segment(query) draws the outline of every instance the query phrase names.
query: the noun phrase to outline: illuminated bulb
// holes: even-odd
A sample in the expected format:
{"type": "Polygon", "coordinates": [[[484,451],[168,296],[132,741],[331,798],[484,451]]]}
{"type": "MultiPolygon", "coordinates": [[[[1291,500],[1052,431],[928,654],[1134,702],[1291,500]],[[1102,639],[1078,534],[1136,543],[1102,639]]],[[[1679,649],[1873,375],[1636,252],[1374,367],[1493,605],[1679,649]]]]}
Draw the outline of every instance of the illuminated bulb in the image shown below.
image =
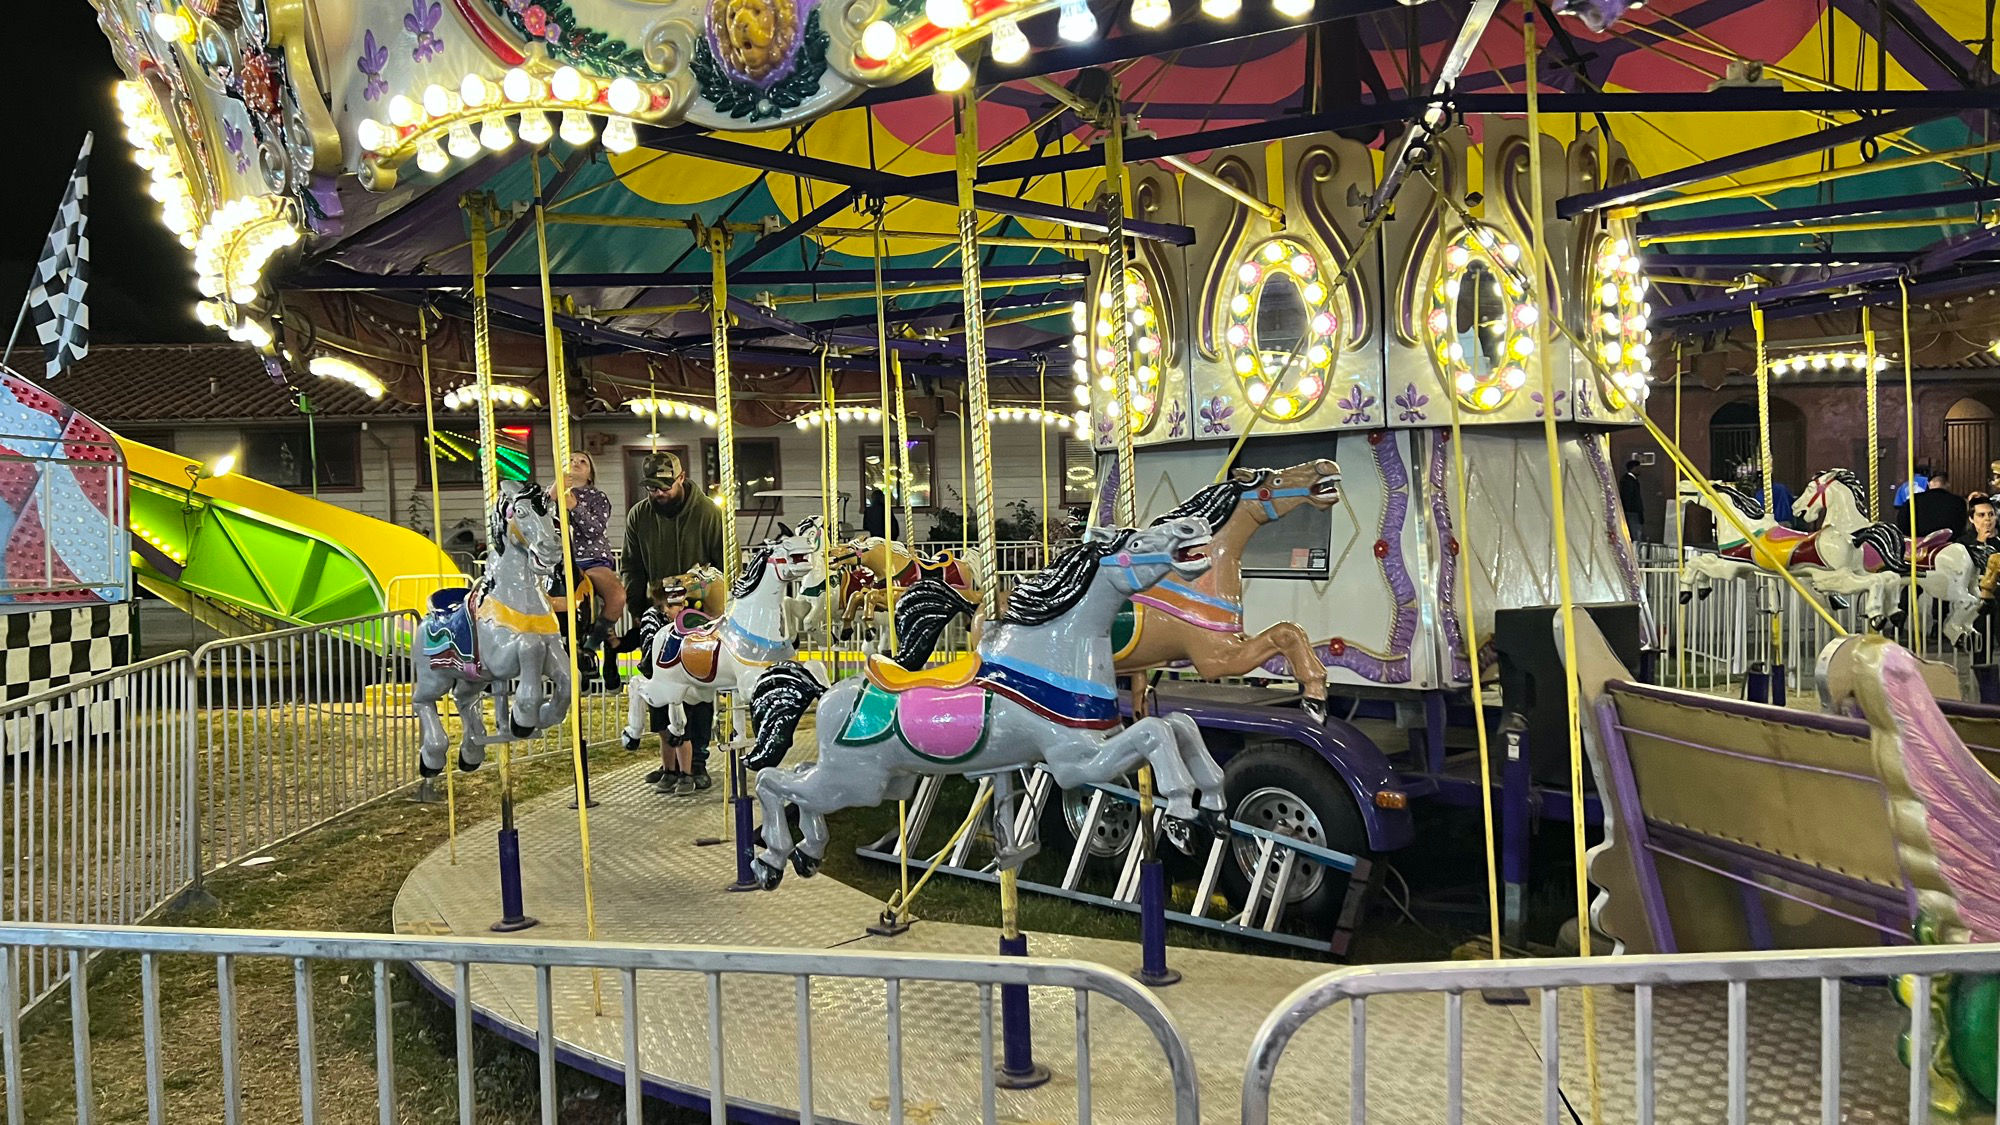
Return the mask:
{"type": "Polygon", "coordinates": [[[1143,365],[1138,368],[1137,379],[1139,383],[1149,385],[1157,382],[1159,377],[1156,369],[1150,366],[1143,365]]]}
{"type": "Polygon", "coordinates": [[[518,103],[531,100],[534,96],[537,82],[524,69],[514,68],[506,72],[502,79],[501,90],[503,97],[510,102],[518,103]]]}
{"type": "Polygon", "coordinates": [[[965,88],[971,77],[970,69],[955,51],[947,44],[940,44],[932,51],[932,76],[935,89],[941,93],[953,93],[965,88]]]}
{"type": "Polygon", "coordinates": [[[1158,349],[1158,343],[1152,336],[1142,336],[1136,342],[1136,350],[1143,356],[1152,356],[1158,349]]]}
{"type": "Polygon", "coordinates": [[[1073,375],[1080,381],[1087,379],[1088,375],[1088,365],[1086,359],[1080,357],[1073,360],[1072,367],[1073,375]]]}
{"type": "Polygon", "coordinates": [[[476,154],[479,149],[479,142],[468,124],[462,121],[453,125],[449,131],[447,148],[452,157],[459,159],[466,159],[476,154]]]}
{"type": "Polygon", "coordinates": [[[151,25],[155,34],[168,41],[178,40],[187,35],[191,29],[190,23],[177,11],[162,11],[152,14],[151,25]]]}
{"type": "Polygon", "coordinates": [[[1086,0],[1063,0],[1057,28],[1059,37],[1068,42],[1081,42],[1090,39],[1097,32],[1097,21],[1086,0]]]}
{"type": "Polygon", "coordinates": [[[536,146],[544,144],[554,135],[552,126],[546,114],[539,110],[526,110],[521,113],[517,132],[520,139],[525,143],[536,146]]]}
{"type": "Polygon", "coordinates": [[[585,81],[581,73],[571,66],[565,65],[555,71],[549,81],[550,92],[555,99],[565,102],[578,102],[585,98],[585,81]]]}
{"type": "Polygon", "coordinates": [[[1241,323],[1236,323],[1229,326],[1226,332],[1226,338],[1231,345],[1239,348],[1246,347],[1249,342],[1249,332],[1247,326],[1241,323]]]}
{"type": "Polygon", "coordinates": [[[1606,312],[1600,316],[1600,327],[1605,333],[1612,334],[1619,332],[1621,323],[1617,315],[1612,312],[1606,312]]]}
{"type": "Polygon", "coordinates": [[[1254,262],[1245,261],[1239,268],[1238,273],[1239,283],[1245,287],[1255,285],[1260,276],[1259,266],[1254,262]]]}
{"type": "Polygon", "coordinates": [[[1289,416],[1293,411],[1295,403],[1292,397],[1288,395],[1280,395],[1271,401],[1268,407],[1269,412],[1280,418],[1289,416]]]}
{"type": "Polygon", "coordinates": [[[580,146],[590,143],[595,132],[586,114],[577,110],[566,110],[563,114],[559,133],[560,139],[573,146],[580,146]]]}
{"type": "Polygon", "coordinates": [[[1470,393],[1476,385],[1476,380],[1470,372],[1460,371],[1453,381],[1457,391],[1462,395],[1470,393]]]}
{"type": "Polygon", "coordinates": [[[971,21],[971,12],[966,0],[925,0],[925,17],[933,24],[942,29],[951,30],[963,27],[971,21]]]}
{"type": "Polygon", "coordinates": [[[416,154],[416,163],[424,173],[435,174],[443,170],[448,165],[448,159],[434,137],[427,137],[418,142],[416,154]]]}
{"type": "Polygon", "coordinates": [[[1154,400],[1148,395],[1140,394],[1133,400],[1134,412],[1143,415],[1150,415],[1154,408],[1154,400]]]}
{"type": "Polygon", "coordinates": [[[1322,336],[1329,335],[1334,331],[1335,325],[1333,317],[1329,313],[1321,312],[1312,318],[1311,325],[1313,332],[1322,336]]]}
{"type": "Polygon", "coordinates": [[[432,84],[423,91],[423,109],[432,117],[443,117],[452,112],[452,94],[440,85],[432,84]]]}
{"type": "Polygon", "coordinates": [[[1002,17],[993,23],[990,39],[991,56],[996,63],[1003,65],[1012,65],[1026,58],[1030,49],[1029,41],[1020,28],[1016,20],[1011,17],[1002,17]]]}
{"type": "Polygon", "coordinates": [[[1316,400],[1323,390],[1323,385],[1320,379],[1314,375],[1306,375],[1300,379],[1299,386],[1300,394],[1307,400],[1316,400]]]}
{"type": "Polygon", "coordinates": [[[1443,309],[1434,309],[1431,313],[1428,320],[1428,328],[1433,335],[1441,337],[1447,334],[1449,330],[1449,314],[1443,309]]]}
{"type": "Polygon", "coordinates": [[[1615,283],[1607,282],[1601,285],[1599,292],[1600,301],[1604,306],[1614,307],[1618,304],[1619,290],[1615,283]]]}
{"type": "Polygon", "coordinates": [[[1511,342],[1511,350],[1516,357],[1525,358],[1532,354],[1534,347],[1534,343],[1531,337],[1524,335],[1516,335],[1511,342]]]}
{"type": "Polygon", "coordinates": [[[1084,331],[1087,323],[1088,309],[1084,302],[1078,301],[1071,306],[1071,318],[1073,331],[1080,334],[1084,331]]]}
{"type": "Polygon", "coordinates": [[[640,109],[644,99],[643,92],[637,82],[628,77],[620,76],[611,82],[606,91],[606,103],[616,114],[627,115],[635,113],[640,109]]]}
{"type": "Polygon", "coordinates": [[[614,117],[607,122],[602,133],[603,144],[606,150],[613,153],[622,153],[630,151],[637,146],[636,132],[632,123],[628,118],[614,117]]]}
{"type": "Polygon", "coordinates": [[[1115,389],[1115,381],[1108,375],[1100,377],[1097,384],[1099,390],[1109,393],[1115,389]]]}
{"type": "Polygon", "coordinates": [[[1308,361],[1315,366],[1325,366],[1331,358],[1331,352],[1323,345],[1315,344],[1308,351],[1308,361]]]}
{"type": "Polygon", "coordinates": [[[1239,293],[1232,298],[1230,308],[1233,314],[1240,317],[1249,315],[1251,303],[1250,298],[1245,294],[1239,293]]]}
{"type": "Polygon", "coordinates": [[[1462,245],[1453,245],[1447,250],[1446,259],[1447,266],[1451,269],[1456,270],[1463,269],[1468,265],[1470,258],[1470,251],[1462,245]]]}
{"type": "Polygon", "coordinates": [[[357,141],[365,151],[377,151],[384,147],[392,134],[379,122],[371,118],[363,118],[357,125],[356,133],[357,141]]]}
{"type": "Polygon", "coordinates": [[[1265,260],[1274,265],[1282,261],[1285,255],[1284,248],[1276,242],[1266,245],[1262,253],[1265,260]]]}
{"type": "Polygon", "coordinates": [[[463,104],[470,108],[479,108],[492,99],[494,91],[492,85],[481,76],[474,74],[467,74],[462,81],[459,92],[463,104]]]}
{"type": "Polygon", "coordinates": [[[871,23],[864,29],[861,39],[861,49],[864,56],[877,61],[885,61],[896,53],[900,44],[900,37],[895,26],[884,20],[878,20],[871,23]]]}
{"type": "Polygon", "coordinates": [[[1256,361],[1252,355],[1246,352],[1237,355],[1234,362],[1235,369],[1239,375],[1248,375],[1254,370],[1256,361]]]}
{"type": "Polygon", "coordinates": [[[1485,386],[1479,391],[1476,397],[1477,403],[1482,407],[1490,409],[1498,405],[1502,395],[1498,388],[1491,386],[1485,386]]]}
{"type": "Polygon", "coordinates": [[[1130,9],[1130,18],[1132,23],[1142,28],[1156,28],[1164,25],[1172,17],[1172,9],[1169,0],[1133,0],[1130,9]]]}
{"type": "Polygon", "coordinates": [[[1201,12],[1210,18],[1219,20],[1232,18],[1241,10],[1241,0],[1201,0],[1201,12]]]}
{"type": "Polygon", "coordinates": [[[1269,393],[1269,386],[1261,382],[1257,382],[1249,385],[1246,389],[1246,396],[1254,404],[1261,404],[1269,393]]]}
{"type": "Polygon", "coordinates": [[[1500,255],[1504,262],[1510,265],[1515,264],[1519,261],[1522,252],[1519,246],[1511,242],[1501,244],[1499,251],[1500,255]]]}
{"type": "Polygon", "coordinates": [[[1827,357],[1823,354],[1816,354],[1810,357],[1810,364],[1814,370],[1825,370],[1828,364],[1827,357]]]}
{"type": "Polygon", "coordinates": [[[1089,385],[1079,383],[1073,387],[1073,396],[1075,401],[1081,405],[1088,405],[1091,397],[1089,385]]]}
{"type": "Polygon", "coordinates": [[[1300,253],[1292,258],[1290,264],[1292,272],[1301,279],[1308,278],[1312,275],[1314,268],[1313,260],[1308,254],[1300,253]]]}
{"type": "Polygon", "coordinates": [[[501,114],[496,113],[487,115],[483,120],[479,138],[480,144],[487,149],[497,152],[508,148],[514,141],[514,134],[501,114]]]}
{"type": "Polygon", "coordinates": [[[1098,348],[1095,353],[1096,362],[1100,368],[1111,366],[1117,358],[1114,352],[1107,348],[1098,348]]]}

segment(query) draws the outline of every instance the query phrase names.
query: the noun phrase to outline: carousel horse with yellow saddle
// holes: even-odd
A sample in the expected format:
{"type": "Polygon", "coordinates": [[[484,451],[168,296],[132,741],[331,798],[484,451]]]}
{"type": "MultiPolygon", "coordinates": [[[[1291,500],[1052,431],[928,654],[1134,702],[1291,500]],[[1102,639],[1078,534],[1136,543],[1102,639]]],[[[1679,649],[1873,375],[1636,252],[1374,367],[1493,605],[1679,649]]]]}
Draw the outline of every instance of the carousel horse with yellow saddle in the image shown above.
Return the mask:
{"type": "Polygon", "coordinates": [[[1236,468],[1226,480],[1204,488],[1154,522],[1158,524],[1189,516],[1201,517],[1215,529],[1207,553],[1213,565],[1191,578],[1169,575],[1133,598],[1114,622],[1112,638],[1116,671],[1131,672],[1186,663],[1205,679],[1241,676],[1280,657],[1303,689],[1302,707],[1316,722],[1325,720],[1328,674],[1304,629],[1292,621],[1280,621],[1256,633],[1245,633],[1241,562],[1247,543],[1257,530],[1307,505],[1327,511],[1339,502],[1341,476],[1336,462],[1320,459],[1280,470],[1236,468]]]}
{"type": "Polygon", "coordinates": [[[924,578],[936,578],[975,603],[981,596],[971,548],[946,549],[930,556],[878,536],[865,536],[848,542],[831,556],[833,566],[848,566],[840,591],[839,623],[843,637],[852,637],[865,628],[869,642],[881,634],[878,618],[888,612],[891,583],[897,597],[924,578]]]}

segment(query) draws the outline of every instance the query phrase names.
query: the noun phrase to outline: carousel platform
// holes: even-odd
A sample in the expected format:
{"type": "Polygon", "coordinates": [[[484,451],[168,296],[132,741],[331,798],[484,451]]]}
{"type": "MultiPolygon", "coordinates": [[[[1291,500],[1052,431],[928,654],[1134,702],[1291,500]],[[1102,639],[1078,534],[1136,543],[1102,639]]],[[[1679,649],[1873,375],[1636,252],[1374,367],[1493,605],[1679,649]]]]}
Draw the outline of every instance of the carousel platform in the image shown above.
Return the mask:
{"type": "MultiPolygon", "coordinates": [[[[606,940],[989,955],[997,949],[994,929],[923,921],[893,939],[866,935],[882,904],[829,878],[789,879],[775,892],[730,893],[735,863],[729,846],[694,846],[723,828],[720,789],[698,798],[663,798],[641,784],[646,762],[600,774],[591,820],[599,933],[606,940]]],[[[1203,1122],[1238,1121],[1241,1076],[1254,1030],[1293,988],[1334,966],[1307,961],[1175,948],[1171,961],[1186,979],[1158,992],[1190,1046],[1200,1074],[1203,1122]]],[[[903,992],[904,1120],[931,1125],[980,1120],[978,1003],[966,986],[910,985],[903,992]]],[[[879,983],[824,980],[814,986],[813,1047],[817,1121],[888,1122],[884,1008],[879,983]]],[[[788,980],[731,977],[724,993],[725,1091],[731,1120],[797,1120],[793,987],[788,980]]],[[[1369,1121],[1406,1125],[1445,1121],[1445,1005],[1439,996],[1377,998],[1368,1002],[1369,1121]]],[[[1727,1119],[1726,1002],[1720,987],[1663,991],[1655,998],[1658,1122],[1708,1123],[1727,1119]]],[[[1750,991],[1750,1122],[1819,1121],[1818,991],[1808,984],[1795,988],[1758,986],[1750,991]]],[[[1540,1119],[1539,1006],[1490,1006],[1470,998],[1465,1005],[1466,1121],[1510,1124],[1540,1119]]],[[[418,864],[393,907],[398,933],[483,936],[498,913],[494,822],[463,829],[457,866],[442,848],[418,864]]],[[[695,974],[650,974],[640,991],[640,1057],[649,1096],[700,1108],[708,1105],[705,983],[695,974]]],[[[575,820],[564,792],[525,803],[518,813],[527,912],[543,921],[517,936],[527,942],[581,940],[585,933],[575,820]]],[[[1844,1122],[1902,1121],[1908,1079],[1893,1050],[1905,1016],[1885,988],[1853,985],[1843,988],[1844,1122]]],[[[1094,1004],[1091,1035],[1092,1121],[1152,1123],[1172,1120],[1160,1050],[1138,1020],[1111,1004],[1094,1004]]],[[[1272,1101],[1274,1122],[1348,1122],[1348,1018],[1338,1009],[1311,1021],[1294,1041],[1280,1070],[1272,1101]]],[[[998,1121],[1027,1125],[1078,1120],[1073,1000],[1067,989],[1033,991],[1036,1056],[1055,1076],[1036,1090],[998,1092],[998,1121]]],[[[605,978],[604,1016],[595,1016],[590,973],[553,972],[553,1024],[559,1060],[617,1081],[623,1053],[617,978],[605,978]]],[[[1603,1122],[1632,1122],[1632,999],[1608,988],[1596,997],[1598,1089],[1603,1122]]],[[[481,967],[470,975],[476,1021],[518,1042],[533,1043],[537,987],[531,970],[481,967]]],[[[1574,1121],[1593,1121],[1581,1007],[1571,996],[1562,1011],[1564,1092],[1574,1121]]],[[[1140,962],[1137,943],[1033,933],[1030,952],[1130,969],[1140,962]]],[[[450,969],[441,965],[412,966],[435,993],[450,995],[450,969]]]]}

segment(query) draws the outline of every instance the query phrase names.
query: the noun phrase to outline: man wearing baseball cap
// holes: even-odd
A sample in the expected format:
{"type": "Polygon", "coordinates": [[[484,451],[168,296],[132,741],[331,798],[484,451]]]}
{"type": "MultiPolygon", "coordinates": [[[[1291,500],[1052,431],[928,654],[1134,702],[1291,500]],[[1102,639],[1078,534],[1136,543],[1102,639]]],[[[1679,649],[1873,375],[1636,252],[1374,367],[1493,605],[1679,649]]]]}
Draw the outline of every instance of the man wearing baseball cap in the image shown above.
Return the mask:
{"type": "MultiPolygon", "coordinates": [[[[703,565],[734,571],[723,559],[723,511],[694,490],[678,457],[670,451],[655,451],[643,461],[641,486],[645,494],[627,513],[621,571],[629,606],[645,606],[649,584],[685,574],[703,565]]],[[[694,788],[705,791],[713,784],[706,770],[714,704],[693,702],[686,707],[686,740],[691,743],[694,788]]],[[[662,735],[663,762],[673,760],[666,745],[667,709],[653,710],[651,728],[662,735]]]]}

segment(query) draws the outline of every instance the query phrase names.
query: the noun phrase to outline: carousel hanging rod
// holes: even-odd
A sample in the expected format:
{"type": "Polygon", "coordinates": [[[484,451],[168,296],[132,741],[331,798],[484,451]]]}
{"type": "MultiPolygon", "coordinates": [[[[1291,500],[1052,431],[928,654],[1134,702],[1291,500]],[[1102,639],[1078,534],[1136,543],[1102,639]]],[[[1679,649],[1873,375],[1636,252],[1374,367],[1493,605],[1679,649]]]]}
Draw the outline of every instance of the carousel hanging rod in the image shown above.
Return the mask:
{"type": "MultiPolygon", "coordinates": [[[[1076,252],[1102,253],[1104,249],[1103,243],[1076,239],[983,235],[978,239],[980,246],[1037,248],[1076,252]]],[[[955,242],[958,237],[956,233],[903,230],[892,229],[881,232],[885,238],[947,242],[955,242]]],[[[849,227],[820,227],[813,233],[829,241],[851,238],[872,238],[876,232],[871,228],[849,227]]]]}
{"type": "MultiPolygon", "coordinates": [[[[286,282],[286,289],[307,292],[359,291],[364,292],[459,291],[470,289],[473,278],[468,274],[364,274],[336,264],[324,263],[286,282]]],[[[562,273],[553,275],[552,283],[559,288],[708,288],[712,281],[704,274],[638,271],[594,273],[562,273]]],[[[771,287],[872,285],[876,277],[872,269],[819,269],[731,273],[730,287],[750,291],[771,287]]],[[[1086,263],[1053,263],[986,266],[984,272],[995,279],[1015,283],[1075,281],[1088,275],[1086,263]]],[[[882,270],[884,282],[918,285],[940,282],[956,283],[960,271],[955,267],[901,267],[882,270]]],[[[539,274],[489,274],[485,280],[489,289],[540,289],[539,274]]]]}
{"type": "Polygon", "coordinates": [[[1845,201],[1731,215],[1718,215],[1684,219],[1642,219],[1635,224],[1634,232],[1642,238],[1654,235],[1689,234],[1719,229],[1741,229],[1778,226],[1797,221],[1819,221],[1949,207],[2000,199],[2000,186],[1980,186],[1921,194],[1845,201]]]}
{"type": "Polygon", "coordinates": [[[1981,225],[1985,220],[1979,216],[1949,217],[1924,217],[1873,219],[1778,226],[1774,227],[1757,225],[1668,234],[1641,235],[1638,240],[1641,247],[1665,243],[1692,243],[1798,235],[1820,235],[1879,230],[1972,226],[1981,225]]]}
{"type": "MultiPolygon", "coordinates": [[[[959,292],[963,287],[960,281],[886,286],[880,290],[873,288],[804,294],[781,294],[768,296],[768,301],[778,305],[818,303],[839,300],[855,300],[959,292]]],[[[662,305],[583,310],[587,315],[599,318],[669,315],[707,309],[707,302],[703,300],[662,305]]],[[[982,277],[982,288],[1000,288],[1073,279],[1073,274],[1057,277],[999,278],[982,277]]],[[[754,288],[744,279],[732,279],[732,286],[742,280],[745,291],[754,288]]]]}

